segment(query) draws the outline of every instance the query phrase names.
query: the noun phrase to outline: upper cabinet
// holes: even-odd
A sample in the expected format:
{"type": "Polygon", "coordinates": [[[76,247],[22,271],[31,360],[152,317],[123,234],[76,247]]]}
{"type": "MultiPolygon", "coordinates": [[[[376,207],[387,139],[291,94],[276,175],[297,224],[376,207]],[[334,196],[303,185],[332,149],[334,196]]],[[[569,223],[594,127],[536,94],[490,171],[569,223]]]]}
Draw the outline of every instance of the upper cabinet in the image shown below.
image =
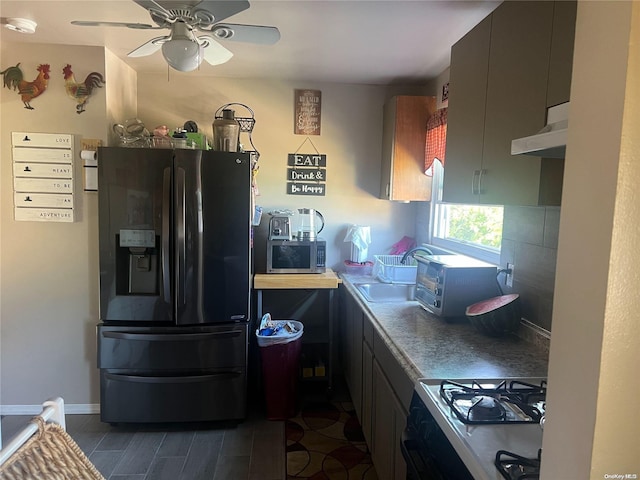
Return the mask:
{"type": "Polygon", "coordinates": [[[570,101],[570,92],[574,45],[577,2],[573,1],[558,1],[554,3],[553,31],[551,45],[549,75],[547,94],[547,108],[570,101]]]}
{"type": "Polygon", "coordinates": [[[436,109],[436,98],[428,96],[395,96],[385,103],[384,110],[382,152],[381,189],[380,198],[384,199],[402,201],[428,201],[431,197],[431,178],[424,174],[425,145],[426,135],[426,124],[429,117],[436,109]]]}
{"type": "Polygon", "coordinates": [[[482,160],[482,152],[484,140],[484,129],[492,17],[490,15],[452,47],[450,72],[445,172],[443,188],[443,201],[472,204],[480,201],[477,188],[482,160]]]}
{"type": "Polygon", "coordinates": [[[524,2],[505,2],[452,47],[451,57],[447,144],[443,192],[443,201],[454,203],[528,205],[559,204],[562,179],[562,160],[552,164],[538,157],[512,156],[510,152],[511,140],[533,134],[546,124],[546,109],[550,102],[561,103],[568,100],[575,19],[575,2],[524,2]],[[573,4],[573,17],[569,8],[565,3],[573,4]]]}

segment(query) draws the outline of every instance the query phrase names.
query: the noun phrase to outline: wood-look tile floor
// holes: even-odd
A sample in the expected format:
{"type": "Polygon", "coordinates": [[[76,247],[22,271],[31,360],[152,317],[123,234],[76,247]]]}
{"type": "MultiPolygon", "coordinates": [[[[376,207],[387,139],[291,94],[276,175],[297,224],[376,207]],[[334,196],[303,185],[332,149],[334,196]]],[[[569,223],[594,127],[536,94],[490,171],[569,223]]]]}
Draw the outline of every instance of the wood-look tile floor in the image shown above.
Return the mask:
{"type": "MultiPolygon", "coordinates": [[[[250,412],[245,422],[225,424],[215,423],[201,424],[131,425],[113,426],[100,422],[99,415],[66,415],[66,430],[107,480],[282,480],[286,477],[285,454],[284,421],[267,421],[263,413],[250,412]]],[[[31,416],[3,416],[2,421],[2,436],[3,446],[17,432],[25,426],[31,416]]]]}

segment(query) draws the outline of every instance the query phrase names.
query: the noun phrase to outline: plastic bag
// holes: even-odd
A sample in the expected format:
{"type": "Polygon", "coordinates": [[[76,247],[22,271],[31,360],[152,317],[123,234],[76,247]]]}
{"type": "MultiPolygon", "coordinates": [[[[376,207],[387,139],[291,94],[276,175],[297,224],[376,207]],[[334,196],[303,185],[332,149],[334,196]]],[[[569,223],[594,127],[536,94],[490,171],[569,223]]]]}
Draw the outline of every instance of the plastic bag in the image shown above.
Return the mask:
{"type": "Polygon", "coordinates": [[[350,259],[351,262],[360,263],[366,262],[368,254],[368,247],[371,242],[371,238],[370,227],[368,226],[351,225],[348,230],[343,242],[351,242],[352,244],[350,259]]]}
{"type": "Polygon", "coordinates": [[[303,323],[292,320],[279,320],[275,321],[271,319],[271,315],[267,313],[262,318],[260,326],[256,331],[257,342],[260,347],[281,344],[285,344],[301,338],[303,331],[303,323]]]}

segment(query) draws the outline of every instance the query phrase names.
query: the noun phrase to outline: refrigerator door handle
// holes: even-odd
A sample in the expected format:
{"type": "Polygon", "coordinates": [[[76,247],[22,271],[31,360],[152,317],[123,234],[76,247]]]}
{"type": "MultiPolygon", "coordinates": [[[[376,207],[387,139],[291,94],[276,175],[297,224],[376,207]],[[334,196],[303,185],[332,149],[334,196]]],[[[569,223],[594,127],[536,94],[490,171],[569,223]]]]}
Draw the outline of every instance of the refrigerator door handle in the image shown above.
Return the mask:
{"type": "Polygon", "coordinates": [[[214,380],[223,380],[237,377],[244,374],[240,369],[226,372],[198,375],[165,376],[137,375],[118,374],[110,373],[105,373],[105,378],[114,381],[121,381],[142,383],[161,384],[190,383],[202,383],[214,380]]]}
{"type": "MultiPolygon", "coordinates": [[[[185,171],[183,168],[176,168],[176,211],[177,215],[176,222],[176,281],[177,289],[176,293],[177,305],[184,306],[186,303],[186,213],[186,203],[185,190],[186,186],[185,171]]],[[[176,311],[176,319],[179,318],[176,311]]]]}
{"type": "Polygon", "coordinates": [[[170,267],[169,263],[170,259],[169,251],[170,247],[170,195],[171,169],[168,167],[164,169],[163,176],[162,209],[162,280],[164,296],[164,302],[171,302],[170,279],[170,267]]]}
{"type": "Polygon", "coordinates": [[[165,334],[155,333],[149,334],[106,331],[102,333],[102,337],[107,338],[125,340],[152,341],[179,341],[208,340],[235,337],[242,335],[244,331],[238,330],[233,331],[219,332],[189,333],[187,334],[165,334]]]}

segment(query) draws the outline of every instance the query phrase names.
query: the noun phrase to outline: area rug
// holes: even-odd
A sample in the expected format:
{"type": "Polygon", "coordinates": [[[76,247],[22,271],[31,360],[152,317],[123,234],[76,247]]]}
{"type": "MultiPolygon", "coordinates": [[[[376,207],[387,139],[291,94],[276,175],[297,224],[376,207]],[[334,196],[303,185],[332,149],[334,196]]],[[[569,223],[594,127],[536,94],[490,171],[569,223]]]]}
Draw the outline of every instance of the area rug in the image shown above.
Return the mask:
{"type": "Polygon", "coordinates": [[[286,421],[286,432],[287,480],[303,479],[314,480],[377,480],[377,476],[352,404],[348,402],[317,402],[319,403],[304,403],[299,415],[286,421]]]}

